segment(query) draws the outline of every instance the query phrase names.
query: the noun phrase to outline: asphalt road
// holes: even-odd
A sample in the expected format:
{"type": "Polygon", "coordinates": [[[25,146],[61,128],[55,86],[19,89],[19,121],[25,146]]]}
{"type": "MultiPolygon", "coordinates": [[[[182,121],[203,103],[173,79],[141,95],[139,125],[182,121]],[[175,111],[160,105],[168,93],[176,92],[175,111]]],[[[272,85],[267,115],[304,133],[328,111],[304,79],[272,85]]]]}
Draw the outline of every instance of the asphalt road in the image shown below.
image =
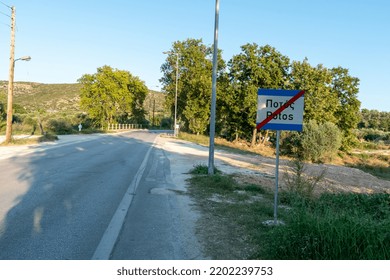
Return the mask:
{"type": "Polygon", "coordinates": [[[163,149],[159,147],[156,133],[142,132],[131,132],[118,135],[102,135],[98,137],[87,138],[61,145],[47,146],[0,159],[0,259],[43,259],[47,260],[62,259],[194,259],[202,257],[188,219],[189,202],[187,197],[176,192],[170,176],[170,162],[163,149]]]}

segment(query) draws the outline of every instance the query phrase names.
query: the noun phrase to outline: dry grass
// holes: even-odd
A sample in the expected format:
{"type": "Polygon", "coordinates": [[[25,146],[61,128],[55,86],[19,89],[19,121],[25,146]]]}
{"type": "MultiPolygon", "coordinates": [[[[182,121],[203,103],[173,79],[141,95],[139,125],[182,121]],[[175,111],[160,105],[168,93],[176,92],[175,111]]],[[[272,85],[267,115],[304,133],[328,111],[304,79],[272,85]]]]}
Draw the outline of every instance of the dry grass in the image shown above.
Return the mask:
{"type": "Polygon", "coordinates": [[[0,146],[10,146],[29,145],[38,144],[44,142],[49,142],[58,140],[58,138],[56,135],[50,134],[49,133],[44,135],[38,136],[30,136],[19,138],[12,138],[10,143],[7,143],[7,144],[4,142],[0,144],[0,146]]]}
{"type": "Polygon", "coordinates": [[[361,170],[383,179],[390,180],[390,155],[383,153],[369,153],[362,151],[361,153],[345,154],[341,154],[339,160],[339,164],[345,165],[345,166],[357,168],[361,170]]]}
{"type": "MultiPolygon", "coordinates": [[[[227,141],[226,139],[220,138],[215,138],[215,146],[219,149],[224,150],[229,152],[240,153],[248,153],[261,155],[267,157],[271,157],[275,155],[275,149],[267,145],[256,145],[255,147],[251,147],[249,143],[245,141],[241,140],[232,142],[227,141]]],[[[184,132],[180,132],[179,138],[183,140],[189,141],[201,145],[205,146],[209,146],[209,137],[204,135],[196,135],[184,132]]]]}

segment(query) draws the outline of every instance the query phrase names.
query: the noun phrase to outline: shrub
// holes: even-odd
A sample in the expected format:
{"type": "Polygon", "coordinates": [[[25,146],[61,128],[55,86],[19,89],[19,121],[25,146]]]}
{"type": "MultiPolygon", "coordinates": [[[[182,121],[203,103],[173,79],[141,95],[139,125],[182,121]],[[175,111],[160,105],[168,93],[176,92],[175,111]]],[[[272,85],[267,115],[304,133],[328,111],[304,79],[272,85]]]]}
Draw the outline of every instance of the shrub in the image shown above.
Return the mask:
{"type": "Polygon", "coordinates": [[[357,137],[361,140],[369,141],[370,142],[374,142],[378,143],[378,142],[382,141],[387,144],[390,139],[390,132],[387,132],[376,129],[368,128],[364,128],[356,131],[356,133],[357,137]]]}
{"type": "Polygon", "coordinates": [[[317,175],[314,176],[305,174],[306,170],[306,167],[304,162],[298,159],[293,162],[292,171],[292,175],[286,172],[285,177],[286,190],[283,194],[286,200],[290,202],[293,200],[302,198],[306,200],[307,199],[312,199],[313,197],[314,190],[318,184],[324,177],[327,171],[324,169],[317,175]]]}
{"type": "Polygon", "coordinates": [[[163,118],[160,123],[161,128],[168,129],[172,128],[173,127],[173,123],[171,118],[163,118]]]}
{"type": "Polygon", "coordinates": [[[314,162],[323,162],[332,159],[337,153],[341,146],[342,136],[340,131],[335,124],[328,122],[319,125],[314,121],[310,121],[304,128],[304,132],[302,136],[302,140],[303,158],[310,160],[314,162]]]}
{"type": "Polygon", "coordinates": [[[71,124],[65,120],[63,119],[56,120],[52,119],[48,121],[47,126],[48,131],[53,133],[61,135],[62,134],[72,134],[74,131],[71,124]]]}
{"type": "MultiPolygon", "coordinates": [[[[193,170],[192,168],[189,172],[190,174],[199,175],[207,175],[208,173],[208,166],[206,165],[200,164],[196,164],[198,165],[194,165],[193,170]]],[[[215,174],[220,174],[221,172],[220,170],[215,167],[214,166],[214,170],[215,174]]]]}
{"type": "Polygon", "coordinates": [[[282,153],[301,159],[308,160],[314,162],[325,162],[333,159],[341,147],[342,139],[342,134],[335,124],[328,122],[322,124],[318,124],[314,121],[305,124],[302,133],[290,133],[283,140],[281,146],[282,153]]]}

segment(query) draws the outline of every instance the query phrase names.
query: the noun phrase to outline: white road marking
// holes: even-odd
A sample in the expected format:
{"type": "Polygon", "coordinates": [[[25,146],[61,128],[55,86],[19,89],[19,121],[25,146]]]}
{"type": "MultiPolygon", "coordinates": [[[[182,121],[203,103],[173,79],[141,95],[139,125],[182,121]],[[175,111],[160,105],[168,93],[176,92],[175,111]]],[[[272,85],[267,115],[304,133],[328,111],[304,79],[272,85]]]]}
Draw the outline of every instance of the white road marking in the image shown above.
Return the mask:
{"type": "Polygon", "coordinates": [[[143,161],[135,176],[132,181],[127,190],[111,220],[100,242],[95,251],[94,255],[92,256],[92,260],[107,260],[109,259],[118,237],[127,214],[129,208],[131,204],[136,190],[142,177],[146,167],[147,162],[151,152],[155,145],[158,137],[157,136],[154,142],[147,152],[143,161]]]}

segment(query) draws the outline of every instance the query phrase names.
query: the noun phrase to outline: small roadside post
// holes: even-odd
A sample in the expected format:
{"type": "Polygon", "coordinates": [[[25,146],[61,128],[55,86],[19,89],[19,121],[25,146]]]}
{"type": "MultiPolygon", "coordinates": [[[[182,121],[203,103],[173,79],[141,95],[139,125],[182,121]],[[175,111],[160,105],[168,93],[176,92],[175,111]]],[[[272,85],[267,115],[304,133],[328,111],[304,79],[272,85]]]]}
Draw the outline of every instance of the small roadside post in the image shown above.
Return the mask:
{"type": "Polygon", "coordinates": [[[304,90],[290,90],[268,89],[258,89],[258,103],[256,125],[257,130],[264,129],[276,130],[276,156],[275,179],[274,210],[274,224],[277,225],[278,196],[279,176],[279,153],[280,131],[285,130],[302,131],[303,126],[304,90]]]}

